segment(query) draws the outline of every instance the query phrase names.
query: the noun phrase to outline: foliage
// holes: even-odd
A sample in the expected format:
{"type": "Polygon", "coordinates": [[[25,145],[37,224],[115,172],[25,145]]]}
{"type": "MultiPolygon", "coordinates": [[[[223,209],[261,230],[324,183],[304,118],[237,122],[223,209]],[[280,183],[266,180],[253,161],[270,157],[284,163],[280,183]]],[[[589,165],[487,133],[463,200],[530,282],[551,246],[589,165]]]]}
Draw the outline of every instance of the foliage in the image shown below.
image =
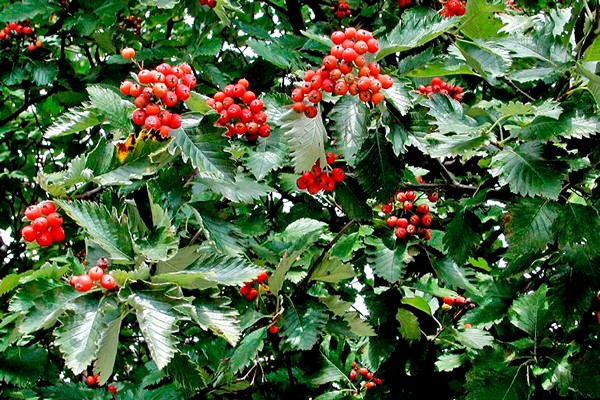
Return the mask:
{"type": "Polygon", "coordinates": [[[349,1],[353,15],[336,20],[326,2],[286,0],[260,2],[217,0],[214,10],[190,0],[12,1],[0,4],[0,23],[29,20],[43,46],[27,51],[27,43],[2,43],[0,84],[0,204],[5,211],[0,216],[0,398],[112,398],[106,386],[115,385],[118,399],[240,399],[451,398],[458,399],[599,398],[600,394],[599,350],[600,310],[600,147],[598,141],[600,114],[600,9],[597,0],[529,1],[467,0],[465,15],[446,18],[439,13],[442,4],[428,0],[402,8],[394,1],[349,1]],[[324,95],[315,119],[293,112],[289,95],[305,67],[316,69],[331,46],[330,33],[349,26],[363,27],[379,38],[380,51],[372,57],[395,82],[377,106],[350,96],[324,95]],[[138,68],[118,53],[126,45],[136,49],[136,60],[151,69],[163,62],[191,64],[197,83],[190,98],[178,107],[183,126],[160,140],[131,123],[132,104],[117,89],[138,68]],[[255,142],[228,138],[205,100],[239,78],[246,78],[264,104],[272,134],[255,142]],[[418,236],[397,240],[382,207],[400,190],[413,190],[432,211],[431,241],[418,236]],[[66,242],[44,248],[20,239],[25,207],[51,198],[65,218],[66,242]],[[311,195],[296,188],[296,178],[318,162],[323,166],[330,150],[347,176],[333,191],[311,195]],[[107,257],[118,288],[77,292],[68,283],[70,276],[85,273],[101,257],[107,257]],[[426,95],[418,88],[437,76],[462,88],[462,96],[426,95]],[[355,360],[384,382],[371,389],[348,376],[355,360]],[[443,306],[442,297],[468,297],[467,306],[443,306]],[[239,292],[247,283],[258,292],[251,302],[239,292]],[[98,385],[87,387],[85,378],[99,374],[98,385]],[[263,270],[269,272],[267,283],[253,282],[263,270]],[[139,17],[139,32],[129,24],[127,16],[139,17]],[[424,199],[433,192],[440,194],[437,202],[424,199]]]}

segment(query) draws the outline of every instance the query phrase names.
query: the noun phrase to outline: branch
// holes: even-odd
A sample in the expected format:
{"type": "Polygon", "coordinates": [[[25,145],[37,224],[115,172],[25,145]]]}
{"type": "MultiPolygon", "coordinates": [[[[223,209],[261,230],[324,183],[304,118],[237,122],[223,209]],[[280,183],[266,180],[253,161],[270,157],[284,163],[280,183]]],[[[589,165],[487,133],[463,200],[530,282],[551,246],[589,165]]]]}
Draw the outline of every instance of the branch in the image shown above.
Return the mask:
{"type": "Polygon", "coordinates": [[[286,5],[288,10],[285,14],[289,20],[293,30],[296,35],[301,35],[301,31],[305,29],[305,26],[300,5],[298,0],[285,0],[286,5]]]}
{"type": "Polygon", "coordinates": [[[85,199],[92,196],[97,193],[103,190],[104,188],[103,186],[99,186],[95,188],[81,194],[74,196],[74,199],[85,199]]]}

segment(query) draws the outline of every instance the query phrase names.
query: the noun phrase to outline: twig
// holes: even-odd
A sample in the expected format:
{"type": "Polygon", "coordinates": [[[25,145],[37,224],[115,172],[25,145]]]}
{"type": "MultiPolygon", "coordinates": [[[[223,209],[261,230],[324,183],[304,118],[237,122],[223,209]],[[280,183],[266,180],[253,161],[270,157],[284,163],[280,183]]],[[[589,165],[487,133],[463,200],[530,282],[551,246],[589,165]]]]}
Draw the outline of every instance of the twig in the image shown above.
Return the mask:
{"type": "Polygon", "coordinates": [[[90,197],[99,192],[103,190],[104,188],[103,186],[99,186],[95,188],[73,197],[75,199],[85,199],[90,197]]]}
{"type": "Polygon", "coordinates": [[[503,81],[513,88],[526,97],[531,101],[536,101],[536,99],[531,96],[527,93],[521,89],[509,79],[508,78],[504,78],[503,81]]]}

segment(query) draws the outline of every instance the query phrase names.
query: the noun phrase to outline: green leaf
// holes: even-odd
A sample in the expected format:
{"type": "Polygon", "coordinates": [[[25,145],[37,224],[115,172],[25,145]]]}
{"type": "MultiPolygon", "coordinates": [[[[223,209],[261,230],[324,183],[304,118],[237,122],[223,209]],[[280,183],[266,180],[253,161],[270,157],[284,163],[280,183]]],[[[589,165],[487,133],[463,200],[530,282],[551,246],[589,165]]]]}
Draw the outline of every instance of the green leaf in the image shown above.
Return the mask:
{"type": "Polygon", "coordinates": [[[303,114],[296,113],[291,109],[282,118],[282,123],[281,130],[288,142],[290,149],[295,173],[301,173],[310,170],[317,160],[321,160],[321,166],[326,164],[324,146],[327,140],[327,133],[323,124],[320,111],[315,118],[308,118],[303,114]]]}
{"type": "Polygon", "coordinates": [[[88,182],[91,178],[91,174],[86,165],[87,163],[87,155],[81,155],[72,159],[65,171],[47,174],[39,172],[37,178],[38,182],[43,189],[51,195],[55,197],[63,196],[79,188],[80,184],[88,182]]]}
{"type": "Polygon", "coordinates": [[[0,21],[10,22],[11,21],[22,21],[28,18],[32,19],[39,15],[47,16],[52,14],[59,9],[59,7],[50,3],[36,0],[23,0],[23,1],[11,3],[5,3],[2,12],[0,12],[0,21]]]}
{"type": "Polygon", "coordinates": [[[421,336],[421,332],[418,320],[416,316],[410,311],[400,307],[396,315],[397,320],[400,324],[399,331],[402,337],[407,340],[418,340],[421,336]]]}
{"type": "Polygon", "coordinates": [[[520,254],[533,251],[533,252],[545,250],[546,246],[554,241],[555,235],[552,230],[553,225],[558,216],[558,209],[555,203],[548,200],[536,199],[520,198],[518,202],[508,206],[508,210],[510,218],[509,222],[506,227],[505,232],[509,245],[509,252],[516,254],[520,254]]]}
{"type": "Polygon", "coordinates": [[[155,282],[168,282],[175,283],[184,288],[203,289],[215,287],[219,284],[229,286],[233,286],[240,285],[255,278],[261,271],[257,266],[243,258],[226,255],[210,254],[202,254],[190,265],[184,269],[176,272],[172,272],[156,275],[151,279],[155,282]]]}
{"type": "Polygon", "coordinates": [[[464,265],[467,260],[474,255],[482,239],[479,229],[480,223],[476,215],[465,207],[456,213],[451,222],[447,225],[443,239],[444,248],[448,253],[451,258],[455,260],[458,265],[464,265]]]}
{"type": "Polygon", "coordinates": [[[180,271],[184,269],[190,265],[202,255],[197,252],[199,245],[193,245],[191,246],[181,247],[174,256],[167,260],[157,263],[156,271],[156,275],[172,272],[176,272],[180,271]]]}
{"type": "Polygon", "coordinates": [[[98,346],[97,358],[94,364],[94,374],[99,375],[99,385],[104,385],[112,375],[117,355],[121,326],[124,316],[120,316],[109,323],[107,327],[103,331],[98,346]]]}
{"type": "Polygon", "coordinates": [[[203,330],[210,330],[216,335],[224,338],[230,344],[235,347],[241,337],[241,333],[239,314],[237,310],[229,306],[229,300],[223,298],[206,300],[197,299],[193,304],[195,312],[194,319],[203,330]]]}
{"type": "Polygon", "coordinates": [[[131,235],[128,229],[125,215],[118,219],[116,209],[110,211],[103,205],[88,201],[80,201],[68,202],[56,199],[55,203],[81,227],[86,231],[92,241],[96,243],[106,251],[112,262],[127,262],[133,260],[133,245],[131,235]]]}
{"type": "Polygon", "coordinates": [[[357,312],[349,312],[344,315],[343,320],[347,323],[349,331],[358,337],[376,336],[377,335],[371,325],[365,320],[361,318],[357,312]]]}
{"type": "Polygon", "coordinates": [[[432,315],[431,309],[429,304],[426,300],[419,296],[413,296],[415,297],[411,297],[403,298],[401,302],[403,304],[411,306],[429,315],[432,315]]]}
{"type": "Polygon", "coordinates": [[[24,335],[30,334],[39,330],[53,326],[59,317],[66,311],[74,308],[74,302],[78,297],[83,296],[83,293],[75,291],[67,284],[46,280],[37,280],[22,286],[12,300],[9,306],[9,311],[22,313],[24,317],[17,327],[19,332],[24,335]]]}
{"type": "Polygon", "coordinates": [[[569,247],[573,248],[578,247],[584,247],[590,255],[600,255],[600,217],[597,209],[593,207],[574,203],[567,203],[560,206],[559,217],[553,226],[553,231],[558,235],[559,245],[562,248],[569,247]]]}
{"type": "Polygon", "coordinates": [[[87,89],[90,99],[91,105],[99,111],[109,125],[110,130],[114,134],[116,139],[127,136],[134,131],[131,120],[131,113],[135,110],[135,106],[131,102],[124,100],[116,93],[110,89],[97,86],[89,86],[87,89]]]}
{"type": "Polygon", "coordinates": [[[365,191],[365,192],[383,202],[389,200],[390,192],[390,188],[396,188],[402,177],[404,166],[400,158],[396,157],[390,144],[383,135],[377,132],[372,132],[365,141],[356,157],[356,170],[359,182],[365,191]]]}
{"type": "Polygon", "coordinates": [[[346,373],[343,371],[331,360],[321,351],[320,353],[321,363],[322,367],[310,378],[310,382],[312,385],[319,386],[324,385],[328,383],[347,380],[346,373]]]}
{"type": "Polygon", "coordinates": [[[524,143],[515,149],[507,147],[493,157],[490,171],[493,176],[498,177],[500,186],[509,185],[512,192],[525,196],[533,197],[537,195],[553,199],[558,198],[566,169],[566,165],[561,161],[554,159],[548,159],[544,157],[545,146],[539,142],[533,141],[524,143]]]}
{"type": "Polygon", "coordinates": [[[102,122],[99,117],[98,112],[94,109],[90,109],[85,106],[83,107],[75,107],[70,109],[59,117],[45,132],[44,135],[46,138],[51,139],[56,137],[68,135],[83,131],[94,126],[98,126],[102,122]]]}
{"type": "Polygon", "coordinates": [[[391,283],[399,282],[403,276],[405,268],[409,262],[413,261],[413,257],[408,252],[408,247],[406,242],[399,241],[395,243],[394,249],[390,249],[384,244],[382,240],[374,237],[366,237],[364,240],[367,247],[366,251],[368,261],[373,269],[374,273],[391,283]]]}
{"type": "Polygon", "coordinates": [[[305,308],[298,308],[288,300],[286,309],[281,318],[282,320],[280,335],[283,338],[280,344],[281,348],[284,352],[300,350],[304,351],[309,350],[317,343],[318,338],[323,332],[323,327],[328,319],[327,312],[317,303],[307,303],[305,308]]]}
{"type": "Polygon", "coordinates": [[[260,352],[263,348],[267,327],[262,327],[244,336],[235,349],[229,361],[229,368],[232,373],[236,374],[244,368],[254,362],[258,352],[260,352]]]}
{"type": "Polygon", "coordinates": [[[67,317],[61,320],[62,326],[55,330],[56,339],[55,343],[61,351],[65,360],[65,365],[76,375],[81,374],[97,356],[99,348],[99,343],[104,330],[115,320],[119,318],[120,311],[114,297],[104,296],[100,302],[88,296],[84,296],[74,300],[73,312],[69,313],[67,317]]]}
{"type": "Polygon", "coordinates": [[[207,371],[203,371],[198,362],[194,360],[193,355],[185,353],[180,353],[175,355],[172,362],[166,368],[167,373],[173,380],[176,386],[184,391],[196,391],[206,387],[206,384],[203,379],[207,371]]]}
{"type": "Polygon", "coordinates": [[[460,31],[472,39],[480,38],[485,39],[492,37],[498,36],[498,32],[502,31],[504,25],[499,18],[497,18],[498,13],[505,10],[505,5],[501,3],[490,4],[485,0],[471,0],[466,3],[466,10],[461,22],[460,31]]]}
{"type": "Polygon", "coordinates": [[[199,125],[194,127],[188,127],[184,124],[186,115],[185,114],[182,123],[182,128],[171,131],[172,142],[171,149],[176,145],[181,151],[184,161],[190,161],[193,167],[198,169],[200,173],[204,173],[211,174],[221,179],[230,178],[233,174],[234,164],[230,157],[226,152],[229,142],[227,138],[222,136],[222,129],[213,126],[218,116],[211,114],[203,117],[199,125]]]}
{"type": "Polygon", "coordinates": [[[467,400],[521,400],[530,398],[529,393],[530,384],[527,378],[527,367],[524,365],[517,366],[507,365],[506,356],[500,352],[496,352],[492,353],[492,350],[486,348],[480,352],[480,356],[474,360],[476,367],[472,367],[466,375],[466,381],[465,388],[467,391],[467,400]]]}
{"type": "Polygon", "coordinates": [[[241,175],[236,175],[234,182],[210,176],[202,176],[200,175],[194,183],[194,192],[202,193],[205,186],[214,192],[221,195],[230,201],[249,204],[267,195],[273,191],[271,187],[260,183],[241,175]]]}
{"type": "Polygon", "coordinates": [[[596,37],[594,41],[592,43],[587,49],[584,54],[583,60],[587,62],[598,61],[600,61],[600,37],[596,37]]]}
{"type": "Polygon", "coordinates": [[[456,340],[463,345],[471,349],[480,350],[487,346],[492,346],[494,339],[492,335],[488,332],[484,330],[475,328],[470,328],[463,331],[456,332],[456,340]]]}
{"type": "Polygon", "coordinates": [[[401,115],[406,115],[412,107],[412,102],[409,88],[405,81],[401,81],[393,78],[393,86],[388,89],[382,89],[382,93],[383,92],[387,101],[393,105],[393,107],[399,111],[401,115]]]}
{"type": "Polygon", "coordinates": [[[356,275],[351,264],[345,263],[334,257],[328,256],[318,266],[310,277],[311,280],[332,283],[338,283],[343,280],[354,278],[356,275]]]}
{"type": "Polygon", "coordinates": [[[349,165],[353,165],[354,160],[354,156],[361,146],[368,134],[367,128],[368,112],[366,105],[356,97],[348,96],[344,96],[336,103],[331,111],[330,118],[333,120],[335,129],[335,136],[338,147],[342,149],[344,157],[349,165]]]}
{"type": "Polygon", "coordinates": [[[272,131],[270,137],[259,140],[256,146],[249,150],[249,154],[246,165],[258,182],[266,178],[269,173],[282,167],[287,150],[282,141],[280,131],[277,129],[272,131]]]}
{"type": "Polygon", "coordinates": [[[388,35],[381,39],[380,44],[380,49],[377,55],[377,61],[390,54],[405,51],[422,45],[434,39],[455,26],[458,19],[450,18],[444,18],[438,13],[431,9],[423,7],[414,7],[403,12],[401,21],[388,35]]]}
{"type": "Polygon", "coordinates": [[[467,359],[465,354],[444,354],[439,356],[437,361],[435,363],[437,370],[441,372],[448,372],[460,367],[464,364],[467,359]]]}
{"type": "Polygon", "coordinates": [[[510,308],[508,313],[510,322],[516,327],[525,332],[536,341],[538,340],[538,335],[551,320],[552,317],[546,296],[549,288],[544,284],[537,289],[533,294],[524,294],[515,300],[510,308]]]}
{"type": "Polygon", "coordinates": [[[466,133],[479,132],[488,126],[486,125],[479,125],[475,119],[465,115],[463,107],[461,103],[446,96],[435,94],[430,98],[421,103],[429,108],[428,114],[436,120],[431,122],[432,125],[437,125],[439,134],[456,133],[466,133]]]}
{"type": "Polygon", "coordinates": [[[544,141],[551,140],[556,141],[559,137],[570,138],[580,138],[589,137],[596,134],[599,121],[598,117],[587,117],[577,112],[575,115],[562,115],[558,121],[554,118],[543,115],[536,117],[533,121],[522,128],[514,130],[511,134],[527,140],[537,140],[544,141]]]}
{"type": "Polygon", "coordinates": [[[455,44],[455,45],[465,59],[468,65],[492,86],[498,85],[501,81],[501,78],[505,76],[509,66],[509,59],[508,61],[502,56],[492,50],[480,45],[470,42],[459,40],[455,44]]]}
{"type": "Polygon", "coordinates": [[[177,324],[180,316],[176,309],[177,307],[187,303],[182,294],[180,289],[170,284],[148,284],[142,289],[136,289],[129,287],[121,289],[119,296],[134,309],[140,329],[146,342],[152,358],[159,370],[168,365],[177,350],[177,340],[174,334],[178,331],[177,324]]]}
{"type": "Polygon", "coordinates": [[[252,39],[248,41],[248,44],[256,54],[263,58],[272,64],[282,69],[287,70],[291,67],[297,67],[302,64],[299,53],[286,47],[281,45],[280,41],[274,41],[270,43],[265,41],[252,39]]]}
{"type": "MultiPolygon", "coordinates": [[[[209,99],[209,97],[198,93],[191,90],[190,96],[185,102],[186,106],[188,107],[191,112],[199,113],[203,115],[216,112],[205,102],[209,99]]],[[[220,43],[216,43],[220,45],[220,43]]]]}
{"type": "MultiPolygon", "coordinates": [[[[23,387],[33,386],[42,379],[47,379],[48,376],[53,376],[58,373],[53,363],[49,362],[47,350],[33,346],[29,347],[21,346],[17,347],[11,347],[0,353],[0,380],[12,385],[23,387]]],[[[5,395],[9,392],[4,391],[5,395]]],[[[32,396],[31,399],[37,398],[32,396]]]]}

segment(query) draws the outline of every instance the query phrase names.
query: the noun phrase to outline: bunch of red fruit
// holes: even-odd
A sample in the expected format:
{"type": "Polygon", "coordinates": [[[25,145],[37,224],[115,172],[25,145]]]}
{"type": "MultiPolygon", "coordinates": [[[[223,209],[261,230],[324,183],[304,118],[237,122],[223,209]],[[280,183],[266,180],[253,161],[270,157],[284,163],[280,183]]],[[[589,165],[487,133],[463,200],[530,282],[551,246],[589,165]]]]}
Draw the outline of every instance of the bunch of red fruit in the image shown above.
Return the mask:
{"type": "Polygon", "coordinates": [[[367,368],[363,367],[357,368],[357,364],[355,360],[352,363],[352,369],[349,374],[349,380],[353,381],[358,378],[364,377],[366,380],[366,382],[363,382],[366,390],[370,389],[382,384],[383,382],[382,380],[374,376],[372,372],[370,372],[367,368]]]}
{"type": "Polygon", "coordinates": [[[36,39],[36,36],[34,30],[30,25],[30,21],[28,19],[24,21],[14,22],[9,22],[0,32],[0,39],[5,48],[8,48],[14,43],[28,39],[30,42],[26,48],[31,52],[37,48],[42,47],[42,42],[36,39]]]}
{"type": "MultiPolygon", "coordinates": [[[[398,191],[394,198],[390,199],[390,202],[381,206],[381,211],[388,215],[395,209],[397,213],[386,218],[386,226],[394,229],[395,236],[399,239],[404,239],[416,235],[420,236],[427,240],[431,240],[431,232],[428,228],[431,224],[433,220],[428,204],[423,203],[419,204],[415,204],[419,199],[416,192],[410,190],[405,191],[398,191]]],[[[438,196],[437,192],[433,192],[428,195],[428,200],[433,203],[438,200],[438,196]]]]}
{"type": "Polygon", "coordinates": [[[444,6],[440,12],[441,15],[447,18],[454,16],[461,16],[465,14],[466,8],[465,10],[466,3],[465,1],[457,0],[447,0],[444,6]]]}
{"type": "Polygon", "coordinates": [[[216,6],[216,0],[199,0],[199,4],[201,5],[205,5],[212,9],[214,9],[216,6]]]}
{"type": "Polygon", "coordinates": [[[444,81],[439,77],[435,77],[431,79],[431,84],[426,86],[420,85],[417,90],[417,93],[424,94],[430,97],[432,96],[432,93],[438,93],[452,98],[457,101],[462,101],[463,88],[457,85],[451,85],[444,81]]]}
{"type": "MultiPolygon", "coordinates": [[[[133,113],[132,119],[135,124],[142,126],[148,131],[158,132],[162,138],[167,138],[171,130],[181,127],[181,118],[179,114],[169,112],[165,107],[174,107],[181,101],[187,100],[190,96],[190,90],[196,86],[196,79],[189,64],[180,64],[174,67],[167,63],[162,63],[153,70],[141,69],[137,74],[138,82],[132,82],[128,80],[123,81],[120,86],[120,92],[125,95],[129,95],[135,98],[134,103],[137,108],[133,113]]],[[[122,51],[123,58],[132,58],[131,52],[136,53],[131,49],[127,48],[122,51]]]]}
{"type": "Polygon", "coordinates": [[[119,25],[119,28],[124,29],[129,29],[133,30],[133,34],[136,36],[139,36],[141,32],[142,25],[141,24],[144,18],[140,17],[135,17],[134,15],[130,15],[125,17],[119,25]]]}
{"type": "Polygon", "coordinates": [[[299,190],[307,190],[312,195],[318,194],[321,190],[328,191],[334,190],[335,184],[343,181],[345,177],[345,173],[343,169],[338,167],[332,169],[331,166],[336,160],[336,156],[331,152],[326,152],[326,160],[327,164],[326,169],[330,170],[323,171],[320,166],[320,160],[317,161],[310,171],[304,173],[297,179],[296,184],[299,190]]]}
{"type": "Polygon", "coordinates": [[[97,262],[95,267],[90,268],[87,274],[78,275],[78,276],[73,275],[70,279],[71,286],[76,290],[80,292],[85,292],[89,290],[94,286],[94,282],[99,283],[104,289],[109,290],[115,289],[116,281],[114,277],[105,271],[108,266],[108,259],[105,257],[101,257],[97,262]]]}
{"type": "MultiPolygon", "coordinates": [[[[91,388],[96,387],[98,386],[99,380],[99,375],[89,375],[85,378],[85,382],[87,386],[91,388]]],[[[117,388],[113,385],[108,385],[107,389],[111,394],[116,395],[117,393],[117,388]]]]}
{"type": "Polygon", "coordinates": [[[350,5],[344,0],[338,0],[335,4],[335,5],[331,7],[331,12],[334,13],[335,17],[341,20],[345,17],[347,17],[351,16],[352,12],[350,8],[350,5]]]}
{"type": "Polygon", "coordinates": [[[321,67],[316,70],[307,70],[302,82],[297,83],[291,94],[291,98],[294,102],[293,110],[298,113],[303,113],[310,118],[314,118],[317,114],[316,106],[322,99],[322,91],[341,96],[348,94],[357,95],[361,101],[376,104],[380,103],[385,97],[380,90],[390,88],[393,84],[393,80],[389,75],[381,74],[379,65],[374,62],[367,64],[366,53],[376,53],[379,49],[379,43],[369,31],[349,27],[343,31],[336,31],[331,34],[331,39],[334,44],[330,50],[330,54],[323,58],[321,67]]]}
{"type": "Polygon", "coordinates": [[[402,8],[411,4],[411,0],[398,0],[398,5],[402,8]]]}
{"type": "Polygon", "coordinates": [[[254,286],[254,281],[260,285],[264,284],[268,278],[268,274],[266,271],[262,271],[253,281],[244,282],[244,286],[242,286],[239,290],[242,295],[249,301],[253,301],[258,295],[258,290],[254,286]]]}
{"type": "Polygon", "coordinates": [[[470,298],[466,298],[462,296],[458,296],[454,297],[443,297],[442,300],[443,304],[441,309],[448,310],[452,309],[461,310],[470,309],[475,308],[475,305],[470,298]]]}
{"type": "Polygon", "coordinates": [[[29,206],[25,210],[25,218],[32,223],[21,228],[21,235],[26,242],[31,242],[36,241],[40,246],[45,247],[51,246],[54,243],[58,243],[64,241],[66,232],[62,229],[63,219],[61,215],[55,212],[56,208],[53,202],[49,201],[44,201],[36,205],[29,206]]]}
{"type": "Polygon", "coordinates": [[[244,136],[247,141],[252,142],[256,141],[258,137],[266,137],[270,136],[271,128],[267,123],[267,115],[262,111],[264,107],[263,101],[257,98],[256,94],[248,89],[249,85],[249,81],[243,78],[238,80],[236,84],[230,84],[225,86],[222,91],[216,92],[212,98],[207,99],[206,104],[221,114],[217,122],[217,126],[223,126],[227,128],[226,136],[230,137],[239,136],[244,136]]]}

